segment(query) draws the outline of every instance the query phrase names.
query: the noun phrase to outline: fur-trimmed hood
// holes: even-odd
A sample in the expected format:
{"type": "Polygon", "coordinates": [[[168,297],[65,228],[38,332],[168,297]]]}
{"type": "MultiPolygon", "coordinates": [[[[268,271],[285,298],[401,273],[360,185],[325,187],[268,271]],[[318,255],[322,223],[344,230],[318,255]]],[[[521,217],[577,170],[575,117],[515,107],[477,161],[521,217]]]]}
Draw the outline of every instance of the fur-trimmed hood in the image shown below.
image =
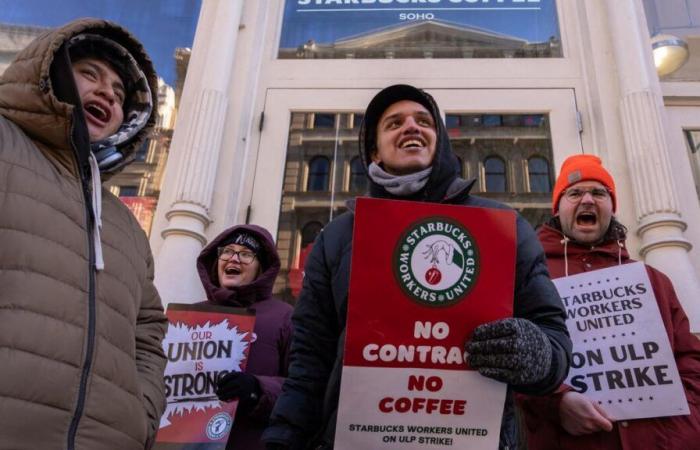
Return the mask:
{"type": "Polygon", "coordinates": [[[138,149],[147,137],[156,122],[157,79],[153,64],[138,40],[122,27],[111,22],[97,19],[82,19],[48,31],[36,39],[18,55],[0,78],[0,114],[17,124],[39,147],[47,156],[73,175],[78,176],[78,165],[86,164],[90,149],[88,136],[80,100],[72,74],[66,43],[76,36],[87,33],[105,37],[119,44],[130,52],[147,78],[154,107],[144,127],[132,137],[118,147],[124,158],[112,173],[120,170],[132,161],[138,149]],[[73,150],[74,144],[78,151],[76,156],[73,150]]]}

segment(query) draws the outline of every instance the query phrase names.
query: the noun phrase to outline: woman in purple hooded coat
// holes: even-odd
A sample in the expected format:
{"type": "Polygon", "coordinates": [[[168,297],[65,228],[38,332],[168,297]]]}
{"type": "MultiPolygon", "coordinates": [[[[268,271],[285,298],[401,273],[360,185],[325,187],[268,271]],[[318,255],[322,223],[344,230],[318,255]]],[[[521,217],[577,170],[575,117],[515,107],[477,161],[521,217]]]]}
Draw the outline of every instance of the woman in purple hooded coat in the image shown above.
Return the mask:
{"type": "Polygon", "coordinates": [[[292,306],[272,297],[273,284],[280,268],[280,261],[271,234],[265,229],[255,225],[239,225],[225,230],[204,248],[197,261],[197,269],[209,302],[221,305],[245,308],[255,311],[254,341],[250,349],[245,372],[231,372],[219,381],[216,393],[222,401],[240,400],[226,449],[246,450],[265,449],[260,439],[287,373],[289,347],[292,330],[291,322],[292,306]]]}

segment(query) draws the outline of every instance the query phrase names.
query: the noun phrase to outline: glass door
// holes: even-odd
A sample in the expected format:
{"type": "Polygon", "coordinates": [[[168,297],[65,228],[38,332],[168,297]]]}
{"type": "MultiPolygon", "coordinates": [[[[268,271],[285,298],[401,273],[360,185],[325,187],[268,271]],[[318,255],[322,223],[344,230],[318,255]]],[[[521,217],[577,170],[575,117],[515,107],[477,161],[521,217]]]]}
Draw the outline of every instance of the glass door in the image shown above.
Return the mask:
{"type": "MultiPolygon", "coordinates": [[[[261,135],[252,195],[250,221],[266,227],[276,236],[282,266],[274,293],[292,302],[301,288],[303,264],[315,238],[325,224],[344,211],[346,201],[365,192],[367,184],[358,149],[358,134],[363,110],[377,90],[269,90],[265,106],[265,126],[261,135]]],[[[460,161],[460,169],[464,178],[477,178],[474,193],[507,203],[517,209],[535,226],[549,217],[551,194],[556,168],[567,155],[581,152],[573,90],[465,90],[435,89],[429,91],[440,105],[454,150],[460,161]]]]}

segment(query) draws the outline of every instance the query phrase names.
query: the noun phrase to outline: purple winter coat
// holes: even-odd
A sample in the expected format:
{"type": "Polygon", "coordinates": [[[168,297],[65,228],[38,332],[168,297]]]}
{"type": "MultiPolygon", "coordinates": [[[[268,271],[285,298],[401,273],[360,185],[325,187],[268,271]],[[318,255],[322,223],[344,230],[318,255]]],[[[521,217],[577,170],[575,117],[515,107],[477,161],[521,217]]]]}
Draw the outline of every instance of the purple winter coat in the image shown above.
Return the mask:
{"type": "Polygon", "coordinates": [[[292,332],[291,317],[293,308],[289,304],[272,297],[273,284],[280,268],[280,262],[274,242],[269,232],[263,228],[255,225],[238,225],[225,230],[204,248],[197,260],[197,269],[209,302],[222,305],[248,308],[256,312],[254,331],[256,338],[250,349],[245,372],[256,376],[262,392],[259,402],[251,412],[244,416],[237,414],[226,449],[247,450],[264,449],[264,444],[260,441],[260,437],[267,424],[272,409],[287,375],[289,348],[292,332]],[[216,270],[217,256],[217,248],[236,231],[244,231],[257,237],[263,248],[260,256],[263,263],[264,271],[255,281],[247,285],[231,289],[220,287],[216,270]]]}

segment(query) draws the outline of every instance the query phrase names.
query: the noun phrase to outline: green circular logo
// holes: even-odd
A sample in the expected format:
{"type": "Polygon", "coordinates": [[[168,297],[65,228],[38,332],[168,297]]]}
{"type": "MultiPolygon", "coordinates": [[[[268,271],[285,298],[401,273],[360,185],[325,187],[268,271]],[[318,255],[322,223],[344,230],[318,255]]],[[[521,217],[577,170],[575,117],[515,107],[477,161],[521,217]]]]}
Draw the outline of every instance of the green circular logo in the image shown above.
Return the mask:
{"type": "Polygon", "coordinates": [[[452,219],[441,217],[431,217],[417,222],[408,227],[396,244],[393,261],[395,277],[404,292],[411,298],[421,304],[440,307],[452,305],[460,301],[469,293],[476,281],[479,271],[479,255],[475,240],[463,226],[452,219]]]}

